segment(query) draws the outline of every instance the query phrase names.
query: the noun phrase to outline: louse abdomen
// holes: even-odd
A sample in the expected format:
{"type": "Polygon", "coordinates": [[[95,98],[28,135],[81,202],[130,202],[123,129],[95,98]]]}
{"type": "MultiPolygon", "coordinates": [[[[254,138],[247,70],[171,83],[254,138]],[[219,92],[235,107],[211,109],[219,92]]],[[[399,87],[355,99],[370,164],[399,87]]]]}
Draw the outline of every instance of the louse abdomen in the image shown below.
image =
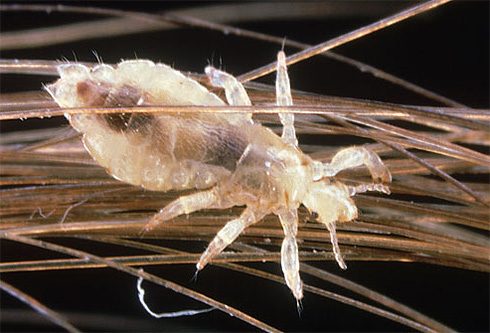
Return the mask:
{"type": "MultiPolygon", "coordinates": [[[[84,134],[84,142],[87,149],[98,162],[107,169],[108,173],[120,180],[136,185],[140,185],[149,189],[165,191],[170,189],[207,188],[226,177],[235,170],[238,161],[247,145],[247,139],[242,135],[243,131],[227,122],[215,117],[206,118],[201,115],[191,115],[181,116],[166,114],[128,113],[94,114],[71,115],[70,120],[71,124],[84,134]]],[[[137,106],[144,96],[136,88],[126,85],[119,87],[107,87],[88,80],[77,83],[78,98],[87,106],[122,107],[137,106]]]]}
{"type": "Polygon", "coordinates": [[[93,157],[112,175],[120,180],[154,190],[166,191],[172,189],[207,188],[228,177],[235,171],[237,162],[248,144],[244,138],[236,134],[236,128],[222,127],[223,124],[203,124],[202,119],[184,118],[167,115],[133,114],[92,115],[78,115],[70,117],[72,125],[84,133],[84,144],[93,157]]]}

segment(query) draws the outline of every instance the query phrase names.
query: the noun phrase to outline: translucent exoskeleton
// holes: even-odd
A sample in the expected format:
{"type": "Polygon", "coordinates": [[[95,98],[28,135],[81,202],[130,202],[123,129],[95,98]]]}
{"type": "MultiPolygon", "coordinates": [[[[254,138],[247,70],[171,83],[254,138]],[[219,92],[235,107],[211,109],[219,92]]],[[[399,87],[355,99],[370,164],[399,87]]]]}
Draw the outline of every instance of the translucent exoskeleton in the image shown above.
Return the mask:
{"type": "MultiPolygon", "coordinates": [[[[328,228],[335,257],[341,268],[346,269],[339,247],[334,223],[350,221],[357,217],[357,207],[350,197],[360,192],[375,191],[389,193],[389,188],[382,184],[391,182],[391,175],[377,154],[362,147],[352,147],[340,150],[329,163],[316,162],[299,149],[294,126],[294,115],[290,113],[279,114],[283,129],[282,137],[277,136],[269,129],[253,121],[250,113],[217,113],[159,114],[149,113],[87,114],[66,115],[72,126],[83,134],[84,145],[95,160],[117,179],[152,190],[164,191],[196,188],[199,192],[179,198],[165,207],[149,221],[145,229],[150,230],[175,217],[204,209],[222,209],[234,206],[246,206],[241,215],[224,226],[210,243],[197,264],[199,271],[237,238],[244,229],[271,213],[278,216],[284,232],[281,254],[281,263],[286,282],[298,301],[303,297],[302,284],[300,277],[297,240],[298,224],[298,208],[302,204],[328,228]],[[365,165],[372,175],[373,183],[352,187],[332,178],[341,170],[365,165]]],[[[166,65],[144,60],[122,61],[117,67],[99,65],[91,69],[79,64],[67,64],[59,66],[60,80],[45,87],[61,107],[100,107],[156,105],[195,105],[218,106],[226,105],[221,99],[193,80],[166,65]]],[[[206,73],[212,85],[223,88],[229,105],[252,105],[243,86],[231,75],[209,66],[206,73]]],[[[284,54],[281,50],[278,55],[276,87],[277,106],[293,106],[284,54]]]]}

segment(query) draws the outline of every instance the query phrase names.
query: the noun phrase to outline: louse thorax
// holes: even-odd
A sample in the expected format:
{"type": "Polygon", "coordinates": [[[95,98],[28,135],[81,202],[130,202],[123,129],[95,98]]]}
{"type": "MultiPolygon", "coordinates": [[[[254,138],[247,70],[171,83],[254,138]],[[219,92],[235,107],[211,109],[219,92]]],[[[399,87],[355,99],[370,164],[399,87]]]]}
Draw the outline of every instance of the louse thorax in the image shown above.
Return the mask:
{"type": "Polygon", "coordinates": [[[249,144],[238,162],[236,170],[231,179],[231,184],[234,188],[233,193],[245,194],[242,204],[254,205],[254,202],[270,211],[274,211],[282,207],[297,208],[301,203],[308,190],[308,184],[312,182],[313,168],[312,159],[297,149],[285,143],[269,129],[257,124],[244,129],[247,134],[249,144]],[[240,188],[237,192],[236,186],[240,188]]]}
{"type": "Polygon", "coordinates": [[[309,184],[307,194],[302,202],[307,207],[309,211],[318,215],[318,220],[325,224],[337,222],[347,222],[357,218],[358,212],[357,207],[353,200],[351,199],[348,187],[344,184],[333,179],[326,178],[309,184]]]}

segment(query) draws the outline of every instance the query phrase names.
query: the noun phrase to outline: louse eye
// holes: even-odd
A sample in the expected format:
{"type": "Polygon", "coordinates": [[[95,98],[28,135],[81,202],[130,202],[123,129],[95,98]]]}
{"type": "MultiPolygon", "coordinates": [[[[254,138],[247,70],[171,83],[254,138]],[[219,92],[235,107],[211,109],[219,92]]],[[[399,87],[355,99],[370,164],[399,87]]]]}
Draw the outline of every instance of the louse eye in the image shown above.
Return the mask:
{"type": "Polygon", "coordinates": [[[311,214],[312,218],[317,219],[319,216],[320,215],[316,212],[312,212],[311,214]]]}

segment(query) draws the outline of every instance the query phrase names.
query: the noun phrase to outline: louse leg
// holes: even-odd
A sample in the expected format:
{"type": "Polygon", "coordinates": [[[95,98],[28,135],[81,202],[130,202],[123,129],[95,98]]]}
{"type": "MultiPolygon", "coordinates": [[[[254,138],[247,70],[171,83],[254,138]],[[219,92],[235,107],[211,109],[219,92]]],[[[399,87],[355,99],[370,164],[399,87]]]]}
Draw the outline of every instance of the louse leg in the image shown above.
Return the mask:
{"type": "Polygon", "coordinates": [[[236,239],[244,229],[260,220],[265,214],[258,213],[247,207],[240,216],[240,217],[229,222],[221,229],[210,243],[205,251],[201,256],[199,262],[195,265],[198,271],[204,268],[211,259],[218,254],[236,239]]]}
{"type": "Polygon", "coordinates": [[[381,192],[386,194],[390,194],[391,193],[390,189],[386,186],[382,184],[360,184],[362,185],[354,186],[348,186],[350,196],[354,196],[355,194],[362,193],[370,191],[374,191],[381,192]]]}
{"type": "Polygon", "coordinates": [[[330,163],[323,163],[323,177],[332,177],[342,170],[359,166],[364,165],[368,168],[372,177],[375,182],[381,181],[387,183],[391,182],[391,175],[389,171],[376,153],[372,152],[365,148],[361,147],[351,147],[341,150],[335,155],[330,163]]]}
{"type": "Polygon", "coordinates": [[[281,265],[286,282],[298,302],[298,310],[300,306],[299,302],[303,297],[303,293],[302,282],[299,273],[299,261],[298,248],[296,238],[298,226],[298,220],[297,209],[282,210],[278,215],[285,235],[281,249],[281,265]]]}
{"type": "Polygon", "coordinates": [[[224,201],[219,199],[216,187],[212,189],[195,193],[190,195],[180,197],[163,208],[155,215],[151,219],[144,228],[144,232],[150,231],[163,222],[184,214],[188,214],[202,209],[211,208],[226,208],[232,206],[233,204],[228,204],[224,201]]]}
{"type": "MultiPolygon", "coordinates": [[[[277,62],[276,93],[276,106],[292,106],[293,104],[290,88],[290,83],[285,60],[285,53],[281,50],[277,56],[277,62]]],[[[283,127],[282,138],[284,142],[292,146],[297,147],[298,143],[296,136],[294,125],[294,114],[290,113],[278,113],[283,127]]]]}
{"type": "Polygon", "coordinates": [[[335,223],[333,222],[328,222],[330,223],[325,223],[330,234],[330,238],[333,250],[334,255],[336,260],[339,265],[343,270],[347,269],[347,265],[345,263],[341,254],[338,242],[336,231],[335,223]]]}
{"type": "MultiPolygon", "coordinates": [[[[211,66],[205,67],[205,72],[211,84],[216,87],[222,87],[225,91],[226,97],[229,105],[242,106],[251,106],[252,104],[248,95],[245,89],[241,83],[237,79],[231,75],[227,73],[217,69],[211,66]]],[[[251,119],[253,114],[249,113],[245,115],[247,115],[247,119],[251,119]]]]}

